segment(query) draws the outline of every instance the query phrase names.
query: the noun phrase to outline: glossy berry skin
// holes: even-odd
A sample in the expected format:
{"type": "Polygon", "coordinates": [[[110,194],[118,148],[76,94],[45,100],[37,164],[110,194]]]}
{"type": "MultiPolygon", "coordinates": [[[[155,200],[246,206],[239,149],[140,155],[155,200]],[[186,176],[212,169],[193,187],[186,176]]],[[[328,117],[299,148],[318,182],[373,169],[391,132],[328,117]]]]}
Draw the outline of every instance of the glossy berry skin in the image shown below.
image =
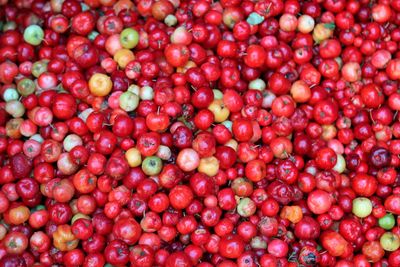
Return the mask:
{"type": "Polygon", "coordinates": [[[228,267],[303,266],[400,266],[400,140],[400,90],[400,1],[335,0],[317,1],[295,0],[223,0],[219,1],[201,0],[176,1],[82,0],[0,0],[0,206],[0,266],[131,266],[135,267],[168,266],[228,267]]]}

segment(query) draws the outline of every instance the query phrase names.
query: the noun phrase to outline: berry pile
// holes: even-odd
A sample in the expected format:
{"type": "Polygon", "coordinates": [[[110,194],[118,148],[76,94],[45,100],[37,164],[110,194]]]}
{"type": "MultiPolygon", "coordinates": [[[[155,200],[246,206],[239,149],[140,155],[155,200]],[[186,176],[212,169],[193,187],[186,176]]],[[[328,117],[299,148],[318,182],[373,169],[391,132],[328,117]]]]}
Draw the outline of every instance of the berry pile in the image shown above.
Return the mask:
{"type": "Polygon", "coordinates": [[[78,266],[187,267],[301,267],[369,267],[400,266],[400,20],[400,0],[47,0],[0,0],[0,267],[78,266]]]}

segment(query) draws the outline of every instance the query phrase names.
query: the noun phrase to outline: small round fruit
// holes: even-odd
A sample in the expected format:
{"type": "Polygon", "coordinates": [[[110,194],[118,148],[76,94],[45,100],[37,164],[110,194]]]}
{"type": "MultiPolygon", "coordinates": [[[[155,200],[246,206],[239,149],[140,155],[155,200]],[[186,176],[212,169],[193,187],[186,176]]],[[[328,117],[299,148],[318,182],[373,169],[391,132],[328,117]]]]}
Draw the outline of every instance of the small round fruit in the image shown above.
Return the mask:
{"type": "Polygon", "coordinates": [[[138,107],[139,103],[139,96],[134,93],[130,92],[131,91],[127,91],[123,93],[122,93],[119,98],[119,102],[120,108],[127,112],[129,112],[133,111],[138,107]]]}
{"type": "Polygon", "coordinates": [[[390,230],[394,227],[395,223],[395,217],[390,213],[387,214],[381,218],[380,217],[378,223],[380,227],[386,230],[390,230]]]}
{"type": "Polygon", "coordinates": [[[307,204],[310,210],[315,214],[322,214],[326,212],[328,212],[331,207],[332,204],[331,197],[326,191],[318,189],[310,193],[307,199],[307,204]]]}
{"type": "Polygon", "coordinates": [[[142,161],[141,155],[139,150],[136,148],[131,148],[125,152],[125,157],[130,167],[136,167],[141,165],[142,161]]]}
{"type": "Polygon", "coordinates": [[[111,91],[113,85],[111,79],[111,78],[104,74],[99,73],[95,73],[89,80],[89,88],[91,93],[96,96],[107,96],[111,91]]]}
{"type": "Polygon", "coordinates": [[[399,249],[400,245],[400,239],[398,235],[394,233],[390,232],[387,232],[383,234],[380,239],[380,243],[382,247],[385,251],[395,251],[399,249]]]}
{"type": "Polygon", "coordinates": [[[159,158],[155,156],[151,156],[145,158],[142,163],[142,169],[145,174],[151,176],[157,175],[161,172],[162,166],[162,160],[159,158]]]}
{"type": "Polygon", "coordinates": [[[228,119],[230,112],[228,108],[224,105],[223,100],[219,99],[215,99],[209,106],[208,109],[214,114],[214,118],[215,122],[220,123],[228,119]]]}
{"type": "Polygon", "coordinates": [[[127,28],[123,30],[120,35],[120,40],[122,47],[126,48],[127,49],[132,49],[137,46],[137,45],[139,42],[139,34],[135,29],[129,28],[127,28]]]}
{"type": "Polygon", "coordinates": [[[186,172],[189,172],[194,170],[198,167],[200,163],[200,159],[198,153],[193,149],[189,148],[185,148],[179,152],[176,162],[180,169],[186,172]]]}
{"type": "Polygon", "coordinates": [[[297,27],[300,32],[303,33],[309,33],[313,31],[315,25],[315,21],[314,20],[311,16],[304,14],[305,15],[301,15],[298,19],[298,23],[297,27]]]}
{"type": "Polygon", "coordinates": [[[363,197],[358,197],[353,200],[353,204],[352,211],[356,216],[360,218],[364,218],[370,215],[372,211],[372,203],[370,199],[363,197]]]}
{"type": "Polygon", "coordinates": [[[217,158],[213,156],[205,158],[201,158],[199,163],[198,170],[201,173],[203,173],[211,177],[216,175],[218,173],[219,167],[219,162],[217,158]]]}
{"type": "Polygon", "coordinates": [[[24,32],[23,37],[25,41],[26,42],[34,46],[36,46],[40,45],[44,38],[44,32],[42,28],[40,26],[36,25],[31,25],[27,27],[24,32]]]}

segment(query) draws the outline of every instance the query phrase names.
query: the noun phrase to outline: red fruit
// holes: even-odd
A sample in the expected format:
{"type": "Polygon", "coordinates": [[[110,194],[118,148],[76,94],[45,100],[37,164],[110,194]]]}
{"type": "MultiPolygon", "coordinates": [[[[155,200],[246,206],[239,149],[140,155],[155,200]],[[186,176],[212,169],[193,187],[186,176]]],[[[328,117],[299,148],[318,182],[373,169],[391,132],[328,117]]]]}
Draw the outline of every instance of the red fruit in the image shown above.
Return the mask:
{"type": "Polygon", "coordinates": [[[249,67],[256,68],[263,66],[266,58],[266,53],[263,47],[259,45],[250,45],[247,49],[246,53],[247,53],[244,59],[245,64],[249,66],[249,67]]]}
{"type": "Polygon", "coordinates": [[[18,73],[18,68],[16,64],[12,62],[8,61],[7,61],[0,64],[0,82],[4,84],[8,84],[12,83],[15,77],[18,73]]]}
{"type": "Polygon", "coordinates": [[[244,142],[248,141],[252,138],[253,134],[253,127],[251,121],[250,121],[246,119],[239,119],[234,121],[233,120],[232,131],[234,136],[236,140],[241,141],[239,142],[244,142]]]}
{"type": "Polygon", "coordinates": [[[369,197],[371,196],[375,193],[377,189],[378,183],[374,177],[366,174],[359,173],[352,179],[352,183],[351,183],[353,190],[358,194],[356,195],[369,197]]]}
{"type": "Polygon", "coordinates": [[[187,255],[183,252],[173,252],[175,253],[171,253],[166,260],[165,266],[168,267],[180,266],[184,267],[188,267],[192,266],[192,263],[188,255],[187,255]]]}
{"type": "Polygon", "coordinates": [[[400,215],[400,194],[394,194],[396,195],[392,195],[385,199],[384,205],[387,211],[394,213],[392,214],[400,215]]]}
{"type": "Polygon", "coordinates": [[[318,150],[315,161],[316,161],[317,166],[322,169],[332,169],[335,165],[337,161],[337,157],[335,151],[332,149],[328,147],[326,148],[325,148],[318,150]]]}
{"type": "Polygon", "coordinates": [[[336,257],[344,254],[346,250],[347,244],[347,242],[340,234],[329,230],[322,233],[321,238],[322,245],[331,255],[336,257]]]}
{"type": "Polygon", "coordinates": [[[318,102],[315,106],[313,112],[313,116],[317,123],[324,125],[332,124],[338,117],[338,108],[337,104],[333,101],[329,100],[323,100],[325,101],[318,102]]]}
{"type": "Polygon", "coordinates": [[[178,210],[186,208],[191,202],[193,199],[193,195],[192,191],[189,186],[182,185],[178,185],[171,190],[169,194],[169,198],[170,200],[171,206],[178,210]]]}
{"type": "Polygon", "coordinates": [[[52,111],[55,117],[62,120],[66,120],[72,118],[76,112],[77,108],[77,105],[75,99],[72,95],[63,93],[59,94],[57,94],[53,99],[52,111]]]}
{"type": "Polygon", "coordinates": [[[380,244],[379,241],[366,241],[362,247],[362,251],[365,256],[366,254],[367,259],[372,262],[377,262],[383,257],[385,253],[380,244]]]}
{"type": "Polygon", "coordinates": [[[175,67],[183,67],[188,61],[190,56],[190,52],[188,48],[184,45],[180,44],[171,44],[166,47],[166,48],[164,52],[166,59],[168,63],[175,67]]]}
{"type": "Polygon", "coordinates": [[[316,239],[320,234],[320,227],[317,221],[311,217],[307,216],[305,216],[296,224],[294,234],[299,238],[304,240],[305,239],[316,239]]]}
{"type": "Polygon", "coordinates": [[[10,158],[10,162],[11,170],[15,178],[19,179],[22,178],[28,177],[32,169],[32,163],[24,154],[20,153],[15,155],[10,158]]]}
{"type": "Polygon", "coordinates": [[[115,223],[112,230],[115,237],[123,241],[127,244],[129,245],[133,245],[138,241],[140,237],[142,232],[141,228],[139,224],[135,219],[131,218],[126,218],[120,220],[115,223]]]}
{"type": "Polygon", "coordinates": [[[167,266],[229,267],[258,266],[400,266],[400,255],[397,251],[400,219],[400,90],[400,1],[336,0],[317,1],[279,0],[193,0],[189,1],[167,0],[13,0],[0,0],[0,19],[3,23],[0,38],[0,215],[4,222],[0,227],[0,266],[130,266],[134,267],[167,266]]]}
{"type": "Polygon", "coordinates": [[[219,253],[224,257],[233,259],[238,257],[241,256],[244,251],[244,243],[242,239],[237,235],[232,234],[222,237],[219,243],[219,253]]]}
{"type": "Polygon", "coordinates": [[[130,251],[130,256],[129,254],[130,262],[132,265],[137,266],[149,267],[153,266],[154,258],[154,252],[152,248],[150,246],[146,245],[138,245],[133,247],[130,251]]]}
{"type": "Polygon", "coordinates": [[[224,92],[223,99],[224,105],[228,108],[230,112],[238,112],[242,109],[243,105],[243,101],[241,97],[238,92],[234,90],[229,89],[224,92]]]}
{"type": "Polygon", "coordinates": [[[363,87],[360,92],[361,97],[362,101],[368,109],[369,108],[378,108],[384,101],[384,96],[379,87],[373,84],[371,84],[363,87]]]}
{"type": "Polygon", "coordinates": [[[318,189],[310,193],[307,199],[307,203],[310,210],[315,214],[322,214],[326,212],[331,208],[332,202],[331,195],[325,191],[318,189]]]}

